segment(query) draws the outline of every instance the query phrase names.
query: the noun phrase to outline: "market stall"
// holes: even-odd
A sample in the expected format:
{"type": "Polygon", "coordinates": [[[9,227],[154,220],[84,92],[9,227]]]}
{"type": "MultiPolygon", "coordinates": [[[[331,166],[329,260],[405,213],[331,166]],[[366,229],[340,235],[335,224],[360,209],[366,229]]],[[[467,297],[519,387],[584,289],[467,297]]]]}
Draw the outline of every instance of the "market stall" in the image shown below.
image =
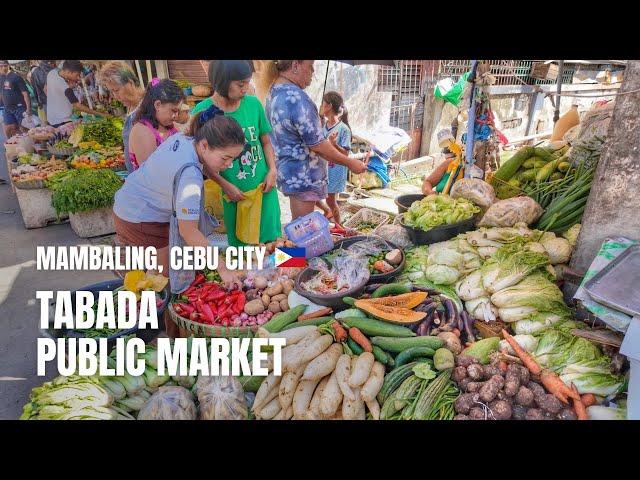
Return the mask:
{"type": "MultiPolygon", "coordinates": [[[[282,375],[275,375],[273,353],[267,356],[268,375],[231,377],[158,375],[157,354],[151,341],[143,357],[147,366],[143,376],[61,377],[33,390],[22,418],[186,419],[485,420],[557,420],[625,418],[630,365],[600,322],[584,322],[574,302],[567,302],[560,287],[579,237],[580,223],[602,142],[580,135],[572,139],[524,147],[512,154],[487,180],[462,179],[446,194],[399,199],[397,216],[364,210],[351,211],[343,232],[332,231],[322,215],[315,213],[284,226],[287,236],[266,246],[272,256],[276,248],[306,247],[307,268],[277,268],[271,263],[265,270],[246,272],[243,287],[227,291],[214,271],[202,271],[185,291],[168,299],[167,312],[184,337],[251,337],[287,339],[282,354],[282,375]]],[[[162,303],[163,284],[142,272],[131,272],[121,287],[131,291],[156,290],[162,303]]],[[[113,338],[142,332],[96,331],[76,334],[113,338]]]]}

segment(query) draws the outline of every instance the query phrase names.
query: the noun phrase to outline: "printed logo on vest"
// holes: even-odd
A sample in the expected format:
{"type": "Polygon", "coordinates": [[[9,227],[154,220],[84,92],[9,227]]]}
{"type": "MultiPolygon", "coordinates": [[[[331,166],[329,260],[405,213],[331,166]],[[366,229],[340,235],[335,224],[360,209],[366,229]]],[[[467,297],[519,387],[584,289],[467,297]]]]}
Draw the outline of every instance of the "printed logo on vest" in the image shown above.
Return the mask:
{"type": "Polygon", "coordinates": [[[175,153],[179,147],[180,141],[178,140],[176,140],[173,145],[172,148],[172,149],[175,153]]]}
{"type": "Polygon", "coordinates": [[[184,206],[181,210],[183,214],[188,215],[199,215],[199,209],[188,208],[184,208],[184,206]]]}

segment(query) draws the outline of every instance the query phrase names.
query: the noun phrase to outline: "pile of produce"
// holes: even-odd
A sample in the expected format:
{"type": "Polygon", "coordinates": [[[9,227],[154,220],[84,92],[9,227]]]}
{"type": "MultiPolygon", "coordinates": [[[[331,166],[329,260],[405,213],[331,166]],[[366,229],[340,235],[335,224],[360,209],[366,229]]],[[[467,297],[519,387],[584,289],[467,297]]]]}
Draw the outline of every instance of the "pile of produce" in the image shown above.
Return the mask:
{"type": "Polygon", "coordinates": [[[426,231],[436,227],[453,224],[467,220],[480,212],[480,208],[464,198],[453,198],[445,194],[433,194],[427,196],[420,200],[413,203],[404,215],[404,221],[405,225],[426,231]]]}
{"type": "Polygon", "coordinates": [[[19,155],[17,159],[19,165],[26,165],[37,166],[42,164],[47,161],[44,157],[36,153],[24,153],[19,155]]]}
{"type": "Polygon", "coordinates": [[[268,312],[274,314],[289,311],[288,297],[289,293],[294,289],[294,281],[289,279],[269,282],[265,277],[259,276],[251,278],[250,285],[253,286],[246,291],[247,303],[245,307],[245,313],[252,315],[259,315],[268,312]]]}
{"type": "Polygon", "coordinates": [[[525,146],[518,150],[513,156],[503,163],[493,176],[491,182],[495,190],[497,198],[504,199],[518,195],[525,191],[528,185],[541,183],[549,180],[553,181],[562,179],[570,167],[566,154],[570,147],[565,142],[554,142],[546,147],[535,147],[525,146]]]}
{"type": "Polygon", "coordinates": [[[55,128],[48,126],[39,126],[33,128],[28,131],[28,135],[36,141],[42,141],[47,140],[55,135],[55,128]]]}
{"type": "MultiPolygon", "coordinates": [[[[248,409],[242,386],[234,377],[193,376],[160,376],[157,372],[157,350],[151,345],[147,345],[145,353],[138,355],[138,360],[144,360],[146,365],[144,375],[137,377],[129,375],[106,377],[81,377],[76,375],[68,377],[59,377],[32,390],[29,403],[25,405],[20,419],[31,420],[41,419],[56,420],[117,420],[121,419],[160,420],[224,420],[247,419],[248,409]]],[[[110,368],[116,368],[115,349],[107,359],[110,368]]]]}
{"type": "Polygon", "coordinates": [[[286,237],[282,237],[270,242],[264,244],[260,244],[261,247],[266,247],[266,252],[268,256],[274,253],[276,248],[284,248],[282,247],[290,248],[295,247],[294,243],[286,239],[286,237]]]}
{"type": "Polygon", "coordinates": [[[114,168],[119,168],[124,167],[125,164],[123,151],[122,153],[121,149],[119,153],[110,153],[110,157],[97,151],[86,154],[78,154],[74,156],[70,163],[73,168],[80,169],[91,169],[114,168]]]}
{"type": "Polygon", "coordinates": [[[48,187],[53,189],[52,204],[58,214],[67,212],[74,213],[98,209],[113,205],[115,192],[122,186],[122,181],[116,173],[109,169],[89,170],[82,169],[69,172],[62,172],[58,178],[54,176],[48,187]]]}
{"type": "Polygon", "coordinates": [[[44,161],[36,166],[28,165],[22,165],[12,170],[11,173],[13,182],[23,182],[37,180],[46,180],[59,172],[66,171],[67,167],[65,161],[57,160],[53,156],[50,160],[44,161]]]}
{"type": "Polygon", "coordinates": [[[97,120],[78,125],[74,129],[70,136],[68,141],[74,146],[78,146],[82,142],[96,142],[106,147],[114,147],[122,144],[122,135],[123,123],[122,119],[114,117],[115,118],[97,120]]]}
{"type": "Polygon", "coordinates": [[[75,146],[71,144],[68,140],[69,139],[62,139],[53,144],[54,148],[62,150],[75,148],[75,146]]]}

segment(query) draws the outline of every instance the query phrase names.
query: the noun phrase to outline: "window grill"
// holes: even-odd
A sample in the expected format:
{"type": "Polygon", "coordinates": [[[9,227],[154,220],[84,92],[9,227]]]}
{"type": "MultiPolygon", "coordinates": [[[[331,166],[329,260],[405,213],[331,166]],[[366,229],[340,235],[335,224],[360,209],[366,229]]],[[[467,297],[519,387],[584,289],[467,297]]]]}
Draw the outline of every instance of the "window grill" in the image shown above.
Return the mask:
{"type": "MultiPolygon", "coordinates": [[[[529,76],[533,63],[537,60],[488,60],[491,64],[491,73],[496,77],[496,81],[495,85],[506,86],[520,85],[524,84],[529,85],[543,85],[556,84],[556,80],[542,80],[533,78],[529,76]]],[[[462,75],[471,69],[471,60],[442,60],[440,65],[439,78],[452,77],[455,82],[462,75]]],[[[576,70],[575,65],[571,64],[565,64],[563,69],[562,80],[563,85],[572,83],[573,75],[576,70]]]]}

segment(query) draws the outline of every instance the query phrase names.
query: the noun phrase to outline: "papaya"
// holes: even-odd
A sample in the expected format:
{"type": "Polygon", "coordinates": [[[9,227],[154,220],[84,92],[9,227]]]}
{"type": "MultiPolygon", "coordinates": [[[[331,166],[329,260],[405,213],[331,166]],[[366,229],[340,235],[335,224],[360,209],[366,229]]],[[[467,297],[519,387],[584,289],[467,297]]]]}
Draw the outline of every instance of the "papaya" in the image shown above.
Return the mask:
{"type": "Polygon", "coordinates": [[[371,298],[362,300],[357,300],[354,305],[358,308],[360,308],[359,304],[379,305],[391,307],[397,307],[411,309],[421,304],[428,296],[428,292],[410,292],[397,295],[387,296],[375,298],[371,298]]]}
{"type": "Polygon", "coordinates": [[[367,300],[357,300],[354,305],[359,308],[372,317],[379,320],[403,325],[416,323],[424,319],[428,315],[424,312],[416,312],[408,308],[388,306],[378,304],[364,303],[367,300]]]}

